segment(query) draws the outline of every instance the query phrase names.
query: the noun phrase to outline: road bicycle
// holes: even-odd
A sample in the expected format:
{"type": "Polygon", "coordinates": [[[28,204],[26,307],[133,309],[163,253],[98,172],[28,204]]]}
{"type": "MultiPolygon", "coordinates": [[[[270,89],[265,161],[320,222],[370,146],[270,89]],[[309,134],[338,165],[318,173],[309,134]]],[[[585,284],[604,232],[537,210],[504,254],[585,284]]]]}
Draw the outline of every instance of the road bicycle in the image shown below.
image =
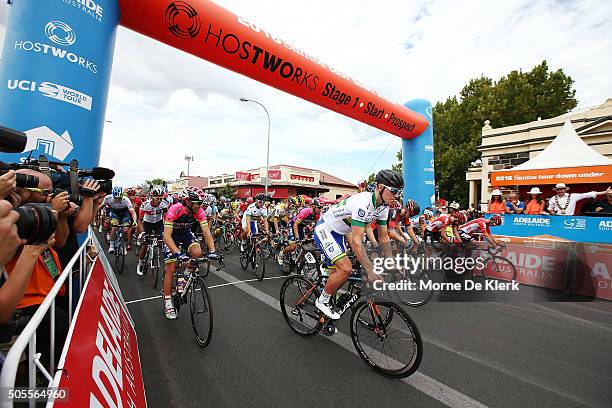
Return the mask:
{"type": "Polygon", "coordinates": [[[235,227],[232,222],[226,221],[221,221],[217,227],[215,231],[214,237],[215,241],[215,247],[218,248],[219,252],[226,254],[231,252],[234,248],[236,243],[236,237],[234,234],[235,227]]]}
{"type": "Polygon", "coordinates": [[[146,243],[147,247],[147,250],[145,254],[144,263],[142,267],[143,276],[147,274],[149,269],[151,271],[152,287],[157,288],[160,270],[162,269],[161,264],[163,239],[161,235],[153,234],[146,234],[141,237],[141,245],[146,243]]]}
{"type": "Polygon", "coordinates": [[[126,249],[125,244],[123,237],[124,233],[123,230],[124,226],[117,226],[116,236],[114,242],[114,247],[115,265],[116,263],[118,273],[122,274],[124,268],[125,262],[126,249]]]}
{"type": "MultiPolygon", "coordinates": [[[[315,245],[313,239],[308,239],[295,242],[296,248],[293,252],[285,252],[282,258],[282,265],[277,261],[278,268],[283,274],[288,275],[292,273],[298,274],[310,279],[315,279],[320,272],[320,268],[323,258],[319,250],[315,245]]],[[[285,248],[286,244],[280,248],[285,248]]]]}
{"type": "MultiPolygon", "coordinates": [[[[347,283],[347,289],[342,293],[338,292],[329,302],[342,316],[351,308],[350,327],[350,337],[359,356],[376,372],[390,378],[404,378],[413,374],[419,367],[423,354],[423,345],[420,333],[416,325],[407,312],[393,301],[378,299],[375,291],[363,296],[362,289],[364,284],[359,269],[354,269],[347,283]]],[[[327,276],[320,275],[313,281],[300,276],[292,276],[286,279],[281,288],[280,297],[280,304],[283,317],[291,329],[300,336],[310,337],[320,333],[332,337],[337,331],[336,327],[337,321],[330,319],[316,308],[315,303],[327,281],[327,276]]]]}
{"type": "Polygon", "coordinates": [[[265,275],[266,263],[261,256],[261,245],[260,240],[268,236],[262,232],[257,234],[253,234],[245,241],[247,242],[241,244],[240,260],[240,264],[243,270],[246,270],[250,264],[259,282],[262,281],[265,275]]]}
{"type": "MultiPolygon", "coordinates": [[[[189,308],[192,327],[197,342],[200,347],[207,347],[211,340],[213,331],[213,311],[212,302],[205,281],[205,277],[201,270],[201,264],[207,263],[206,271],[209,271],[210,266],[210,262],[206,257],[196,258],[191,258],[187,256],[182,256],[177,260],[176,271],[174,275],[172,285],[172,301],[178,317],[181,305],[185,304],[189,304],[189,308]],[[184,286],[177,285],[180,278],[185,281],[184,286]]],[[[217,270],[220,270],[223,264],[221,259],[217,270]]]]}
{"type": "MultiPolygon", "coordinates": [[[[493,280],[511,281],[516,280],[517,271],[515,265],[507,258],[503,254],[503,253],[507,246],[503,243],[499,243],[496,247],[488,246],[485,253],[484,251],[476,251],[476,254],[484,255],[481,265],[477,263],[472,272],[473,275],[480,275],[486,279],[493,280]]],[[[476,248],[467,246],[469,247],[471,252],[476,248]]]]}

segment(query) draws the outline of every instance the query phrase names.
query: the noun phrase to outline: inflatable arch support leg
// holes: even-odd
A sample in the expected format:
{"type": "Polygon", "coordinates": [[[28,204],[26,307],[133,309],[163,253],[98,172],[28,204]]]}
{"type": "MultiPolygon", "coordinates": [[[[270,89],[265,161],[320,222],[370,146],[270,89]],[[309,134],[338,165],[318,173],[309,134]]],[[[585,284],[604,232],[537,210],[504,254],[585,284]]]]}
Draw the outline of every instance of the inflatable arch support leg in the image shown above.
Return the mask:
{"type": "Polygon", "coordinates": [[[417,99],[409,101],[404,105],[410,109],[426,117],[429,123],[426,129],[416,139],[402,139],[402,153],[403,175],[405,183],[404,192],[404,201],[410,198],[418,202],[422,210],[426,207],[432,206],[435,201],[434,154],[433,141],[433,128],[432,107],[429,101],[421,99],[417,99]]]}
{"type": "Polygon", "coordinates": [[[116,34],[119,18],[118,0],[81,0],[77,1],[55,0],[15,0],[9,7],[9,17],[0,69],[0,125],[26,132],[28,136],[25,154],[0,154],[0,161],[15,162],[31,153],[34,159],[43,153],[52,161],[67,161],[76,158],[82,168],[98,166],[116,34]]]}

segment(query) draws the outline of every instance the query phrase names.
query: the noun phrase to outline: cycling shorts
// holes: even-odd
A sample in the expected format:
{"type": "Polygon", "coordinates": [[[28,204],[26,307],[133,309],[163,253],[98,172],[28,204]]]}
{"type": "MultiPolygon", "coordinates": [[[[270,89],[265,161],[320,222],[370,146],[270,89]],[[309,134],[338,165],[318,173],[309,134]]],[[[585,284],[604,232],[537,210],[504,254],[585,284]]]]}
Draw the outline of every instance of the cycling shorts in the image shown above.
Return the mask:
{"type": "Polygon", "coordinates": [[[131,225],[131,218],[129,210],[125,209],[121,210],[115,210],[111,208],[110,211],[110,221],[112,226],[117,226],[121,225],[125,227],[131,225]]]}
{"type": "Polygon", "coordinates": [[[476,239],[469,234],[469,233],[460,230],[459,232],[462,242],[466,243],[471,242],[475,240],[476,239]]]}
{"type": "Polygon", "coordinates": [[[143,221],[143,225],[144,233],[148,235],[150,234],[161,235],[163,234],[164,225],[163,224],[163,220],[154,223],[150,223],[145,221],[143,221]]]}
{"type": "MultiPolygon", "coordinates": [[[[183,232],[174,232],[171,237],[178,248],[183,252],[188,252],[191,247],[195,245],[199,245],[198,241],[192,232],[187,230],[183,232]]],[[[164,244],[163,250],[165,263],[169,263],[176,262],[176,255],[172,252],[168,246],[164,244]]]]}
{"type": "Polygon", "coordinates": [[[424,234],[424,239],[427,244],[437,243],[438,242],[442,240],[441,232],[437,231],[432,231],[428,229],[425,229],[424,234]]]}
{"type": "Polygon", "coordinates": [[[326,268],[333,268],[335,262],[347,256],[346,251],[345,239],[344,236],[337,233],[321,220],[317,224],[314,230],[314,241],[319,249],[325,256],[326,268]]]}

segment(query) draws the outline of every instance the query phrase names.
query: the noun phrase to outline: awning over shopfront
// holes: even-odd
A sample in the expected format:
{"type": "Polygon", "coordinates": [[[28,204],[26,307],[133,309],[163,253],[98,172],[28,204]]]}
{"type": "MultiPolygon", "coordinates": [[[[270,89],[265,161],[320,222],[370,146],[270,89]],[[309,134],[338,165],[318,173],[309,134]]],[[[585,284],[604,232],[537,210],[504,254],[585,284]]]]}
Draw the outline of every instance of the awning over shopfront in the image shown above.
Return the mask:
{"type": "Polygon", "coordinates": [[[569,184],[608,183],[612,182],[612,161],[589,146],[579,137],[569,120],[567,120],[557,137],[537,156],[526,162],[510,169],[495,171],[491,173],[491,185],[495,186],[522,185],[535,185],[565,183],[569,184]]]}

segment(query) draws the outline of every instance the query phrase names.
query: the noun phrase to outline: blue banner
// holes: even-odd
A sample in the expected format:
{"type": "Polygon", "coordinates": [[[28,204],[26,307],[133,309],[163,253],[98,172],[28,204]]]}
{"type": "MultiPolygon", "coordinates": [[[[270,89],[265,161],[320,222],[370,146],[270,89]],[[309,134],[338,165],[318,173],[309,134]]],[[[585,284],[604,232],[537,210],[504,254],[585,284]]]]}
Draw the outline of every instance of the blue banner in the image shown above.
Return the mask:
{"type": "Polygon", "coordinates": [[[2,59],[0,63],[0,125],[25,132],[28,136],[26,152],[19,154],[0,154],[0,161],[15,162],[31,154],[34,159],[40,154],[44,154],[52,161],[69,161],[76,157],[81,167],[98,166],[117,24],[119,20],[118,0],[19,0],[11,3],[2,59]]]}
{"type": "Polygon", "coordinates": [[[503,215],[503,224],[500,226],[492,227],[492,234],[499,235],[522,237],[551,236],[578,242],[597,243],[604,243],[608,244],[612,243],[612,217],[557,216],[535,215],[503,215]]]}
{"type": "Polygon", "coordinates": [[[429,101],[421,99],[417,99],[404,103],[406,107],[424,116],[429,121],[429,125],[422,134],[415,138],[410,140],[402,140],[402,156],[404,185],[404,201],[410,198],[419,203],[422,210],[433,205],[435,201],[434,151],[433,144],[433,128],[432,107],[429,101]]]}

